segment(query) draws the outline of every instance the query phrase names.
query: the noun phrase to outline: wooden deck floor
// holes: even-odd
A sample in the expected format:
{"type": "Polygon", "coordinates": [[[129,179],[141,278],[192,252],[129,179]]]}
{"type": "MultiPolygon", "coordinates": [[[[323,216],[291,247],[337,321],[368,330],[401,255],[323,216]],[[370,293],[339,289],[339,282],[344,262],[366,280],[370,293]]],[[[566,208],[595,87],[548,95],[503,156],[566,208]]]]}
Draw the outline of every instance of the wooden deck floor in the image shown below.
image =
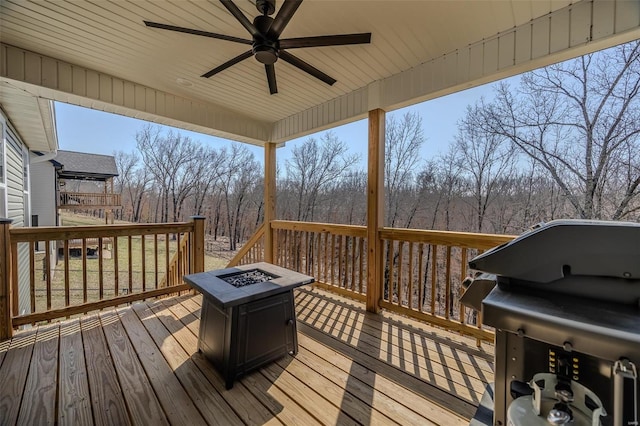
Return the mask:
{"type": "Polygon", "coordinates": [[[283,424],[300,425],[335,424],[431,424],[454,425],[468,424],[487,382],[492,380],[492,347],[477,350],[474,341],[394,315],[374,315],[366,312],[363,305],[320,290],[297,290],[299,353],[294,357],[286,357],[237,381],[233,389],[225,390],[221,377],[196,350],[201,297],[190,295],[147,302],[19,332],[11,341],[0,343],[0,424],[63,424],[150,425],[174,424],[197,425],[283,424]]]}

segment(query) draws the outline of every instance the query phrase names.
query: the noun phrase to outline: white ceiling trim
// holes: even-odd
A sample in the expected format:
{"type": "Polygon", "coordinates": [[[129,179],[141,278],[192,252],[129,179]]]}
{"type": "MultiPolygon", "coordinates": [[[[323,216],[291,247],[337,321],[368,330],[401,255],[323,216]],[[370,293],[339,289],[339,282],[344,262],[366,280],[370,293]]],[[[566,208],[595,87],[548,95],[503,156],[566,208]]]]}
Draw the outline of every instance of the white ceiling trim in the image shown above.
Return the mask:
{"type": "Polygon", "coordinates": [[[47,152],[57,150],[58,146],[55,127],[55,122],[49,105],[50,101],[46,100],[42,100],[28,92],[12,86],[4,79],[0,78],[0,107],[6,114],[9,120],[17,132],[20,138],[27,146],[31,150],[47,152]]]}
{"type": "Polygon", "coordinates": [[[276,122],[270,139],[275,142],[283,142],[342,124],[365,118],[369,110],[379,108],[389,111],[428,100],[515,75],[551,64],[640,38],[640,1],[616,0],[596,0],[579,2],[536,19],[528,23],[472,44],[403,72],[373,83],[367,88],[352,92],[276,122]]]}

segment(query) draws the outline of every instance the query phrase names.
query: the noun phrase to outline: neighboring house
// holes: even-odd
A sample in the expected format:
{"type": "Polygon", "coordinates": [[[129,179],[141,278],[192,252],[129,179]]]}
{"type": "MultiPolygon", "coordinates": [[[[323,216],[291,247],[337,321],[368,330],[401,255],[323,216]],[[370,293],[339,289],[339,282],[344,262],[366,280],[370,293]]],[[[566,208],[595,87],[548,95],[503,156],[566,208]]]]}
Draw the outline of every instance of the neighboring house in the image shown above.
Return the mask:
{"type": "Polygon", "coordinates": [[[113,180],[118,174],[114,156],[93,154],[59,150],[54,158],[44,161],[38,160],[47,156],[40,153],[32,153],[32,178],[33,196],[32,217],[34,226],[53,226],[60,225],[59,213],[60,209],[79,210],[103,210],[107,219],[112,210],[120,206],[120,194],[115,194],[113,180]]]}
{"type": "MultiPolygon", "coordinates": [[[[31,151],[38,151],[44,153],[43,157],[52,157],[58,149],[58,143],[56,135],[54,110],[52,102],[29,94],[2,84],[0,88],[0,218],[12,219],[12,227],[32,226],[31,217],[33,200],[31,176],[31,151]]],[[[18,247],[18,268],[21,279],[18,286],[20,304],[19,309],[20,313],[28,311],[29,295],[29,245],[21,243],[18,247]]]]}

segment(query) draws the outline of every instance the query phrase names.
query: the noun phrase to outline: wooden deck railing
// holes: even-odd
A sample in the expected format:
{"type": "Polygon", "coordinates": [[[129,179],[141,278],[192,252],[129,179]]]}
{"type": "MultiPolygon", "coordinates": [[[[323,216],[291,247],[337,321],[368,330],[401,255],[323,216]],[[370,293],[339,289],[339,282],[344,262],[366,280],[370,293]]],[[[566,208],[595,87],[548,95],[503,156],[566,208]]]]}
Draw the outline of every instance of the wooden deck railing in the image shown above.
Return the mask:
{"type": "Polygon", "coordinates": [[[366,290],[367,265],[366,260],[366,228],[362,226],[355,226],[331,224],[284,221],[277,220],[271,222],[276,248],[274,252],[274,259],[278,265],[316,277],[316,285],[363,301],[365,300],[366,290]]]}
{"type": "MultiPolygon", "coordinates": [[[[383,248],[382,283],[380,307],[484,340],[493,341],[493,331],[483,328],[481,315],[477,312],[466,309],[459,302],[461,283],[468,274],[467,261],[485,250],[511,240],[514,236],[455,232],[384,228],[380,232],[383,248]]],[[[356,226],[275,220],[271,222],[275,244],[275,264],[314,276],[317,286],[364,301],[367,289],[367,234],[365,226],[356,226]]],[[[261,247],[254,243],[262,240],[262,227],[229,265],[261,260],[261,247]]]]}
{"type": "Polygon", "coordinates": [[[474,310],[466,310],[459,302],[462,281],[468,276],[467,264],[469,259],[488,249],[511,240],[513,236],[459,232],[383,228],[380,233],[383,249],[383,279],[380,304],[383,308],[473,336],[477,338],[492,341],[494,332],[483,328],[481,314],[474,310]]]}
{"type": "Polygon", "coordinates": [[[108,207],[115,207],[121,205],[121,194],[105,193],[90,193],[68,192],[59,192],[59,200],[58,207],[66,209],[83,208],[108,207]]]}
{"type": "Polygon", "coordinates": [[[230,267],[238,265],[264,261],[264,223],[259,226],[259,227],[249,241],[247,241],[234,257],[230,261],[227,266],[230,267]]]}
{"type": "MultiPolygon", "coordinates": [[[[11,297],[3,302],[0,291],[0,309],[9,311],[10,319],[8,326],[13,328],[30,323],[50,320],[152,297],[188,290],[188,286],[182,283],[183,274],[204,271],[204,218],[196,217],[190,222],[163,224],[14,228],[5,223],[0,223],[4,230],[0,235],[9,249],[10,274],[3,286],[5,293],[11,297]]],[[[0,278],[5,272],[0,261],[0,278]]]]}

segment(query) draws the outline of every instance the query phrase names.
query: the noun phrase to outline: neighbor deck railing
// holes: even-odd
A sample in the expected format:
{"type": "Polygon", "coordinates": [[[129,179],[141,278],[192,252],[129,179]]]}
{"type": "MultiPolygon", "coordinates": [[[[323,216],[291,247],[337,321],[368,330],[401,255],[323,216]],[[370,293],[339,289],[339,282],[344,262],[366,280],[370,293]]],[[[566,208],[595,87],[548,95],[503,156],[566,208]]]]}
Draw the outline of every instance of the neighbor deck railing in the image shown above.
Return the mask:
{"type": "Polygon", "coordinates": [[[204,218],[194,217],[191,222],[161,224],[11,228],[6,221],[0,224],[2,244],[9,249],[0,259],[0,278],[6,277],[0,297],[0,309],[5,310],[5,328],[10,335],[11,329],[22,325],[59,318],[190,289],[182,281],[183,275],[204,270],[204,218]],[[6,263],[11,267],[2,269],[6,263]]]}
{"type": "MultiPolygon", "coordinates": [[[[383,249],[382,282],[380,307],[484,340],[493,341],[493,332],[483,327],[480,313],[463,307],[459,301],[461,283],[468,274],[467,261],[485,250],[511,240],[513,236],[503,235],[388,228],[382,228],[380,234],[383,249]]],[[[358,226],[276,220],[271,222],[274,238],[274,262],[281,266],[314,276],[316,281],[315,285],[362,301],[366,301],[367,283],[367,231],[365,226],[358,226]]],[[[256,241],[262,245],[264,229],[260,229],[231,262],[229,266],[263,260],[261,253],[256,256],[256,241]]]]}
{"type": "Polygon", "coordinates": [[[58,207],[66,209],[81,208],[110,207],[121,206],[121,194],[105,193],[90,193],[68,192],[59,192],[59,202],[58,207]]]}

